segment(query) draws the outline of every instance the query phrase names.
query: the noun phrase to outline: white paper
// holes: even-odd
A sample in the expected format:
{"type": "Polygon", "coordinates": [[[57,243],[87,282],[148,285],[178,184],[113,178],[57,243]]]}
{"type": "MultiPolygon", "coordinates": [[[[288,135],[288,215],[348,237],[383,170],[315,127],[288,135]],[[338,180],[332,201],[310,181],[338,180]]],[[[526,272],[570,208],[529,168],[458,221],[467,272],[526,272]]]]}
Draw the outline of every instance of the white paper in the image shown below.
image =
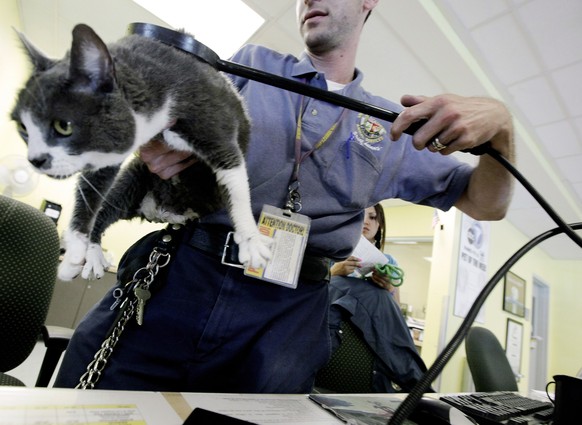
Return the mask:
{"type": "Polygon", "coordinates": [[[363,236],[361,236],[359,242],[351,255],[360,259],[362,266],[356,269],[354,273],[358,276],[365,276],[373,270],[375,265],[378,264],[384,265],[389,263],[384,253],[377,248],[363,236]]]}
{"type": "Polygon", "coordinates": [[[307,395],[271,394],[205,394],[183,393],[183,397],[193,409],[197,407],[243,420],[263,425],[271,424],[288,425],[336,425],[344,423],[309,399],[307,395]]]}
{"type": "MultiPolygon", "coordinates": [[[[456,290],[455,292],[454,315],[461,317],[465,317],[479,294],[487,283],[487,271],[490,231],[490,223],[475,220],[463,213],[462,218],[460,237],[456,290]]],[[[485,316],[484,309],[481,308],[475,320],[481,323],[485,323],[485,316]]]]}
{"type": "MultiPolygon", "coordinates": [[[[367,425],[386,424],[406,396],[402,394],[311,394],[310,398],[332,412],[348,424],[367,425]]],[[[407,419],[404,422],[405,425],[414,425],[415,423],[407,419]]]]}
{"type": "Polygon", "coordinates": [[[161,393],[151,392],[87,390],[59,389],[15,388],[5,387],[0,389],[0,425],[58,425],[68,423],[73,423],[79,425],[106,425],[125,424],[140,425],[181,425],[183,422],[168,403],[161,393]]]}

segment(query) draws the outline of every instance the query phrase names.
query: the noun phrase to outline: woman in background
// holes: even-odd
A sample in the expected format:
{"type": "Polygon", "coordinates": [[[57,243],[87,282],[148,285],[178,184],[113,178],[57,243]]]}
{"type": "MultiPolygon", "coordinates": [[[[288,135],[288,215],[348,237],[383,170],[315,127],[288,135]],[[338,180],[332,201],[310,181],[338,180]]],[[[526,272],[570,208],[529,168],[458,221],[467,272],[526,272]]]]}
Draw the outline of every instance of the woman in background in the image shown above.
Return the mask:
{"type": "MultiPolygon", "coordinates": [[[[352,256],[344,261],[335,263],[331,269],[331,278],[329,286],[330,300],[330,309],[329,316],[332,353],[336,352],[342,342],[342,322],[349,321],[356,329],[373,352],[374,358],[372,367],[369,392],[409,392],[427,369],[416,348],[408,327],[400,309],[398,289],[392,283],[401,282],[402,275],[397,273],[396,262],[391,256],[386,255],[393,268],[380,267],[388,270],[387,274],[375,268],[371,275],[364,279],[358,277],[354,272],[361,264],[360,259],[352,256]]],[[[366,208],[362,235],[382,251],[384,243],[385,227],[385,218],[383,208],[379,203],[372,207],[366,208]]],[[[336,373],[324,368],[316,379],[316,387],[334,391],[338,390],[325,385],[335,380],[328,378],[336,373]]],[[[335,362],[331,368],[342,367],[335,362]]],[[[330,364],[335,360],[333,354],[330,364]]]]}
{"type": "MultiPolygon", "coordinates": [[[[385,214],[381,203],[365,209],[365,215],[362,232],[363,236],[377,248],[381,251],[384,252],[386,225],[385,214]]],[[[384,273],[375,268],[372,273],[368,278],[378,286],[389,291],[392,295],[397,303],[400,304],[400,299],[398,287],[402,282],[402,277],[398,272],[384,273]]],[[[354,271],[361,266],[361,259],[354,256],[351,256],[344,261],[334,263],[330,270],[332,276],[354,276],[354,271]]],[[[398,267],[397,261],[391,255],[384,253],[387,259],[390,266],[398,267]]]]}

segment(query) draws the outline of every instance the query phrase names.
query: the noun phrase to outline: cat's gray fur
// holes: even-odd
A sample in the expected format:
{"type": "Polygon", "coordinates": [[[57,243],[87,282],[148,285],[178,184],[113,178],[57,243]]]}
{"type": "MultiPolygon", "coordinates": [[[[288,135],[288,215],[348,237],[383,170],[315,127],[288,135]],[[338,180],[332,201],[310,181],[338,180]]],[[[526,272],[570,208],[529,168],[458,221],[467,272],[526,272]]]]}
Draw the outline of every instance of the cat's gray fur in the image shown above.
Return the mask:
{"type": "Polygon", "coordinates": [[[242,100],[228,79],[193,56],[148,38],[133,34],[107,46],[90,27],[80,23],[74,28],[72,48],[62,60],[53,60],[46,57],[19,34],[34,68],[33,73],[20,92],[12,114],[27,145],[29,161],[41,172],[55,178],[64,178],[80,172],[73,218],[65,234],[66,252],[59,269],[59,278],[69,280],[81,273],[84,278],[101,277],[108,266],[100,247],[102,232],[115,221],[140,216],[150,220],[169,222],[183,222],[227,206],[235,229],[235,240],[239,245],[241,262],[260,268],[270,257],[270,241],[259,233],[252,215],[244,155],[249,136],[250,125],[242,100]],[[120,171],[121,163],[140,147],[160,133],[173,148],[191,152],[200,160],[176,178],[166,181],[151,173],[140,159],[136,158],[120,171]]]}

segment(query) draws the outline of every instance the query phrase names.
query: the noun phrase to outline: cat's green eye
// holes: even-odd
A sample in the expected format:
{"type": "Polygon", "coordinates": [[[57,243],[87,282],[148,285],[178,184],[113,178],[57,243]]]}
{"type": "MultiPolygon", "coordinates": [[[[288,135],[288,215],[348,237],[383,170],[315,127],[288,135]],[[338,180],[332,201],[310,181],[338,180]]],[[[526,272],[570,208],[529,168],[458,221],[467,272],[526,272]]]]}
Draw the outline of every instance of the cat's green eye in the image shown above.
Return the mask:
{"type": "Polygon", "coordinates": [[[53,122],[53,126],[55,130],[59,135],[64,136],[70,136],[73,132],[73,128],[71,123],[66,121],[60,120],[56,120],[53,122]]]}
{"type": "Polygon", "coordinates": [[[17,122],[17,130],[23,137],[28,136],[28,134],[26,126],[21,122],[17,122]]]}

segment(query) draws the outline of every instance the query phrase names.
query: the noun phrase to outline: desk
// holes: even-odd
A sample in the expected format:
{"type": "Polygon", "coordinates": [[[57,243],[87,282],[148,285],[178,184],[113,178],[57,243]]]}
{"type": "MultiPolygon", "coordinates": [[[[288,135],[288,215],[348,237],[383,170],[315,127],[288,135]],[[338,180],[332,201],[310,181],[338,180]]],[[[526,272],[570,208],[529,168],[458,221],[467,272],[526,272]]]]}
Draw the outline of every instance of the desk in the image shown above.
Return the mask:
{"type": "Polygon", "coordinates": [[[0,387],[0,425],[31,425],[36,424],[51,425],[73,423],[77,425],[105,425],[126,424],[137,425],[181,425],[193,409],[198,407],[260,424],[297,425],[336,425],[344,423],[303,395],[237,394],[173,393],[63,389],[43,388],[0,387]]]}

